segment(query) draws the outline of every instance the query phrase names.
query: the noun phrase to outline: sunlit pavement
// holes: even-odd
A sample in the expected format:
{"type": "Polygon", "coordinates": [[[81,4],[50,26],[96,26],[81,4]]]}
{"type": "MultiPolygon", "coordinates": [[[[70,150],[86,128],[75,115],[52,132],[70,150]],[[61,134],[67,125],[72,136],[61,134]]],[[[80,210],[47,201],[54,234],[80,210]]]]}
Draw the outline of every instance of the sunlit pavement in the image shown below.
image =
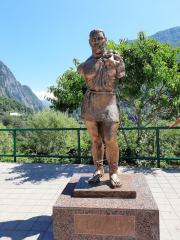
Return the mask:
{"type": "MultiPolygon", "coordinates": [[[[7,163],[0,163],[0,240],[19,240],[23,239],[28,240],[53,240],[52,206],[74,173],[93,173],[94,169],[94,166],[86,165],[75,165],[53,164],[29,164],[7,163]]],[[[173,170],[142,168],[135,168],[119,167],[119,173],[143,173],[146,177],[154,197],[158,205],[160,212],[160,228],[161,240],[172,240],[180,239],[180,170],[173,170]]],[[[104,171],[108,172],[108,168],[106,166],[104,171]]]]}

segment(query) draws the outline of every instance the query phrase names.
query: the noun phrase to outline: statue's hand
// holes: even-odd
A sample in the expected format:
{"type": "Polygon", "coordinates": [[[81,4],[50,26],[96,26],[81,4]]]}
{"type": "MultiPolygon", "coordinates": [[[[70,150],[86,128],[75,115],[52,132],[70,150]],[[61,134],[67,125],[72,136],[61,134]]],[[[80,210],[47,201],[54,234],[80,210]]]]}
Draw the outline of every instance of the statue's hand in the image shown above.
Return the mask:
{"type": "Polygon", "coordinates": [[[117,67],[120,63],[122,59],[122,58],[117,51],[111,50],[108,51],[103,54],[103,59],[105,63],[106,68],[113,69],[117,67]]]}

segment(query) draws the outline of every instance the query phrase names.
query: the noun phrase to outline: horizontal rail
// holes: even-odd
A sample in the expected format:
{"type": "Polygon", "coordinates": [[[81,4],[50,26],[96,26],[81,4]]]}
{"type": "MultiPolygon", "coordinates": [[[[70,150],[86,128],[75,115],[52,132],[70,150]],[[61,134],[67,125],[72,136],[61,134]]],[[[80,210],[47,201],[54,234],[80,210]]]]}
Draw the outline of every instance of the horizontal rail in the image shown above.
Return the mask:
{"type": "MultiPolygon", "coordinates": [[[[87,128],[11,128],[7,129],[0,129],[0,131],[16,131],[14,130],[19,131],[48,131],[55,130],[59,131],[63,130],[61,131],[72,130],[87,130],[87,128]]],[[[119,126],[118,130],[140,130],[138,129],[143,130],[153,130],[160,129],[158,130],[164,129],[168,129],[168,127],[128,127],[120,128],[119,126]]],[[[170,129],[168,130],[176,129],[180,129],[180,127],[173,127],[170,129]]]]}
{"type": "MultiPolygon", "coordinates": [[[[64,158],[72,158],[79,159],[79,163],[81,163],[82,158],[86,159],[88,158],[92,158],[92,156],[83,156],[81,155],[80,144],[80,131],[83,130],[87,130],[87,128],[10,128],[8,129],[0,129],[0,131],[11,131],[13,132],[14,140],[14,154],[0,154],[0,157],[14,157],[14,162],[16,162],[16,158],[19,157],[33,157],[31,158],[38,157],[45,157],[64,158]],[[70,131],[77,131],[78,153],[77,155],[47,155],[21,154],[17,154],[16,151],[16,132],[19,131],[70,131]]],[[[167,127],[130,127],[120,128],[119,126],[118,130],[156,130],[156,135],[157,153],[156,151],[157,156],[155,157],[146,157],[126,156],[120,156],[119,159],[131,159],[150,160],[157,160],[158,162],[158,167],[160,167],[160,160],[180,160],[180,158],[168,157],[160,157],[159,135],[159,130],[166,130],[169,128],[167,127]]],[[[180,127],[174,127],[169,130],[176,129],[180,129],[180,127]]]]}

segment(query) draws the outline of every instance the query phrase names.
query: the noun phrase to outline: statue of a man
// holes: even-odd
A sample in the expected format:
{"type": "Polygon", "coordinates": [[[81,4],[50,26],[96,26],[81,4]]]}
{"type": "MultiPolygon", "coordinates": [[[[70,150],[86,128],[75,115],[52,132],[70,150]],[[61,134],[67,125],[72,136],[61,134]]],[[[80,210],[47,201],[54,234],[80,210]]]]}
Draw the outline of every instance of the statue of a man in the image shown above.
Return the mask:
{"type": "Polygon", "coordinates": [[[90,36],[89,43],[92,49],[92,55],[84,62],[79,65],[78,70],[82,75],[86,82],[88,88],[84,96],[81,112],[81,117],[84,121],[91,136],[92,142],[92,152],[95,169],[95,173],[89,180],[90,183],[95,183],[101,180],[104,176],[103,162],[104,150],[102,139],[104,135],[106,150],[106,157],[109,167],[110,184],[111,188],[121,187],[122,184],[118,176],[118,171],[119,151],[116,139],[117,131],[118,129],[119,115],[116,103],[116,87],[120,78],[125,77],[125,69],[123,60],[117,51],[110,50],[106,51],[106,39],[104,31],[100,29],[96,29],[90,32],[90,36]]]}

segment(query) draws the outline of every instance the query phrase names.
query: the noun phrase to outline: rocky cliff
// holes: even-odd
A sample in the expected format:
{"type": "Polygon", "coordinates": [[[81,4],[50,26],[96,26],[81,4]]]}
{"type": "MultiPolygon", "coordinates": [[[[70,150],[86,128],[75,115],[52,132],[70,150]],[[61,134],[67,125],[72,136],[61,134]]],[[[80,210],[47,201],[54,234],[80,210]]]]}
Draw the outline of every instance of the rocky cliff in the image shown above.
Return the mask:
{"type": "Polygon", "coordinates": [[[22,85],[17,81],[13,74],[9,69],[4,63],[0,61],[0,96],[6,97],[10,99],[16,100],[23,104],[24,105],[33,109],[36,111],[41,110],[43,109],[43,105],[42,103],[32,91],[28,86],[22,85]]]}

